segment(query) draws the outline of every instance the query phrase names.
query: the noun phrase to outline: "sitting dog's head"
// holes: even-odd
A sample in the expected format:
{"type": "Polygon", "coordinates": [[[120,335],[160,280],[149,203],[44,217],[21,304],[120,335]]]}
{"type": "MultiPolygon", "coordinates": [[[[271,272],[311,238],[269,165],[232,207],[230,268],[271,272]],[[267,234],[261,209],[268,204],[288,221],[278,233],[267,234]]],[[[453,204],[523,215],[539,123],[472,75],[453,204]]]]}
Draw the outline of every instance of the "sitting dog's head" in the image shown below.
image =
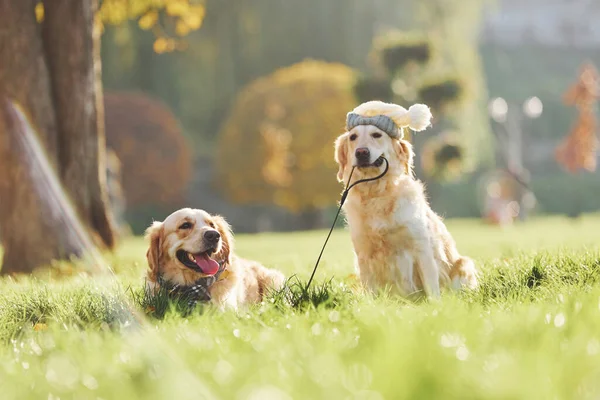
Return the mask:
{"type": "Polygon", "coordinates": [[[350,167],[357,167],[361,177],[378,175],[384,167],[383,157],[387,159],[390,164],[390,170],[412,175],[413,159],[412,147],[408,141],[403,140],[403,128],[408,127],[416,131],[424,130],[430,124],[431,114],[427,106],[419,104],[411,106],[408,111],[400,106],[376,101],[372,101],[360,105],[347,116],[346,129],[348,130],[335,141],[335,159],[339,166],[337,177],[339,181],[345,181],[345,176],[350,167]]]}
{"type": "Polygon", "coordinates": [[[216,274],[223,263],[229,263],[229,258],[232,251],[233,241],[230,225],[221,217],[211,215],[202,210],[186,208],[174,212],[162,222],[155,222],[145,231],[150,243],[147,253],[147,258],[149,270],[148,277],[151,282],[156,282],[159,276],[163,276],[166,280],[174,280],[178,284],[189,284],[202,277],[216,274]]]}

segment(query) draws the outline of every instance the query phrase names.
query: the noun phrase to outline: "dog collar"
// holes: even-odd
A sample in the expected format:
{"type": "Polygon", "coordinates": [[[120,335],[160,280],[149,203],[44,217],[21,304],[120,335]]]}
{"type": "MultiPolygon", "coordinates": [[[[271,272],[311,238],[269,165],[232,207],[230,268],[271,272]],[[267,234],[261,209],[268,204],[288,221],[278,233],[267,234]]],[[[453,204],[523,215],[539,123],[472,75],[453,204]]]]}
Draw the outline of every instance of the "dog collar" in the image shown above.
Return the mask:
{"type": "Polygon", "coordinates": [[[403,136],[403,132],[390,117],[383,115],[378,115],[370,117],[366,117],[355,113],[347,113],[346,130],[349,131],[355,127],[361,125],[370,125],[375,126],[386,133],[392,138],[397,139],[401,139],[403,136]]]}
{"type": "Polygon", "coordinates": [[[211,300],[211,296],[209,290],[211,286],[215,283],[226,279],[229,274],[224,261],[219,262],[219,269],[214,275],[201,278],[197,280],[191,285],[183,286],[184,285],[175,284],[165,281],[161,274],[158,278],[159,286],[165,289],[169,296],[176,296],[185,299],[187,299],[189,308],[193,308],[199,302],[207,302],[211,300]]]}

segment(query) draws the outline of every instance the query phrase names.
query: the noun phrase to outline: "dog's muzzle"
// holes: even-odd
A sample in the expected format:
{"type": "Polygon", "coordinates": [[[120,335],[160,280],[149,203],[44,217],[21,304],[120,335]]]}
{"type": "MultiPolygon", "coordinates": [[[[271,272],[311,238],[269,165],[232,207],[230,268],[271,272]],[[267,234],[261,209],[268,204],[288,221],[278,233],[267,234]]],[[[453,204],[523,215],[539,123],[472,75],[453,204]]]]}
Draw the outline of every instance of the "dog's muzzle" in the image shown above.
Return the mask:
{"type": "Polygon", "coordinates": [[[384,160],[384,156],[382,155],[377,158],[373,163],[370,163],[370,153],[368,158],[366,158],[362,159],[356,156],[357,162],[356,166],[359,168],[375,167],[378,168],[383,164],[384,160]]]}

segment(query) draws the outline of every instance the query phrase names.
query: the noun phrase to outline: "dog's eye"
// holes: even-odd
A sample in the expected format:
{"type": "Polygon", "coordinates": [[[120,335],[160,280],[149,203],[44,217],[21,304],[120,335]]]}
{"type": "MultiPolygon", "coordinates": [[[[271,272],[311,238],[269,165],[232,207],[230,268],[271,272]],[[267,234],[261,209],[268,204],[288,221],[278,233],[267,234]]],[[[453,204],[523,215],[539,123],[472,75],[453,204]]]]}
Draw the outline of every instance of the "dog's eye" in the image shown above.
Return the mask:
{"type": "Polygon", "coordinates": [[[190,229],[192,228],[192,224],[189,222],[185,222],[179,226],[179,229],[185,230],[190,229]]]}
{"type": "Polygon", "coordinates": [[[348,138],[352,141],[354,141],[357,137],[357,135],[355,134],[353,134],[348,138]]]}
{"type": "Polygon", "coordinates": [[[382,137],[382,134],[378,132],[376,132],[371,135],[372,137],[377,139],[378,138],[382,137]]]}
{"type": "Polygon", "coordinates": [[[208,225],[212,228],[214,229],[215,228],[215,224],[211,221],[208,225]]]}

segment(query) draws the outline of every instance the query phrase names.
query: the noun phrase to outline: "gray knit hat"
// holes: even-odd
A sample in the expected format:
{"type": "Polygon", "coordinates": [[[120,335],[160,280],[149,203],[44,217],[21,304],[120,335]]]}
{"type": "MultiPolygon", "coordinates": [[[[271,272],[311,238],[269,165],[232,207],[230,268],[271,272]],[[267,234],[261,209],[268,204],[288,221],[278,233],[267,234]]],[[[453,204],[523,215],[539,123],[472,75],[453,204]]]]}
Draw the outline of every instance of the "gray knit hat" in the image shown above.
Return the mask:
{"type": "Polygon", "coordinates": [[[383,115],[376,115],[371,117],[367,117],[351,112],[347,114],[346,126],[346,130],[349,131],[355,127],[361,125],[371,125],[376,127],[388,134],[391,138],[400,139],[403,137],[403,132],[390,117],[383,115]]]}

